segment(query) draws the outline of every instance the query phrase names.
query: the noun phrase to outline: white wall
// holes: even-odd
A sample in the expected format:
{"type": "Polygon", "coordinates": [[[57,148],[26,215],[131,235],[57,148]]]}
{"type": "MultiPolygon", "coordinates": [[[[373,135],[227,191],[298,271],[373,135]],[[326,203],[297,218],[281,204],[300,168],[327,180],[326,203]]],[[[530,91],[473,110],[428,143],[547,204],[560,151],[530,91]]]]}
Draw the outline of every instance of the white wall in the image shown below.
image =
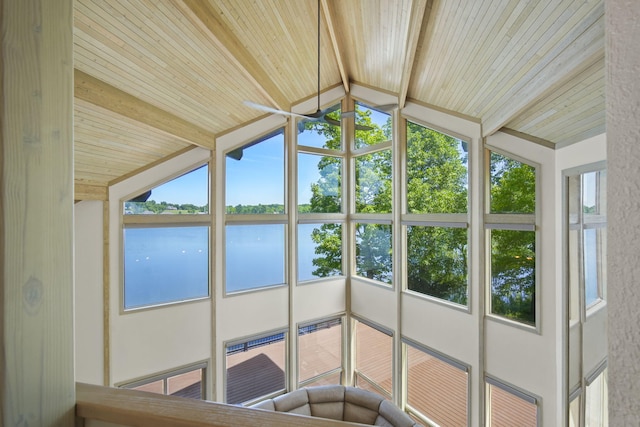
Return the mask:
{"type": "Polygon", "coordinates": [[[76,381],[99,385],[103,385],[104,380],[103,309],[103,201],[84,201],[74,205],[74,230],[75,296],[75,363],[76,381]]]}
{"type": "Polygon", "coordinates": [[[118,384],[202,361],[210,361],[212,349],[212,300],[208,299],[153,308],[124,312],[122,308],[122,279],[123,275],[122,258],[122,201],[138,194],[161,183],[170,177],[186,172],[210,158],[210,151],[197,148],[110,187],[109,192],[109,233],[110,267],[109,271],[110,285],[109,317],[110,327],[109,351],[110,357],[110,385],[118,384]]]}

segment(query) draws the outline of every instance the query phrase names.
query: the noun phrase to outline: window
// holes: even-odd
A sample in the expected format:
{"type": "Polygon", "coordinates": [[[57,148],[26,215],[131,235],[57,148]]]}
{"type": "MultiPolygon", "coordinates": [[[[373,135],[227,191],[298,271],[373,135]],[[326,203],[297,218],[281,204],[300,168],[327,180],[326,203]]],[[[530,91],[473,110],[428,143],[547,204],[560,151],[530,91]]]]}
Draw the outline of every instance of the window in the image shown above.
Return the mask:
{"type": "Polygon", "coordinates": [[[226,175],[225,184],[226,211],[225,220],[225,290],[227,294],[267,287],[286,284],[286,258],[287,252],[286,237],[285,190],[284,131],[280,129],[226,154],[225,171],[226,175]]]}
{"type": "Polygon", "coordinates": [[[468,367],[447,358],[408,341],[405,341],[407,370],[407,405],[410,413],[418,414],[433,423],[440,426],[461,426],[468,425],[468,367]]]}
{"type": "Polygon", "coordinates": [[[160,394],[205,400],[206,396],[205,380],[207,363],[203,363],[157,375],[140,380],[120,385],[121,388],[125,388],[132,389],[160,394]]]}
{"type": "Polygon", "coordinates": [[[587,381],[585,397],[585,427],[603,427],[608,426],[608,381],[607,370],[606,368],[594,377],[587,381]]]}
{"type": "Polygon", "coordinates": [[[233,404],[247,403],[265,397],[284,392],[286,387],[285,378],[286,354],[286,347],[285,332],[259,336],[246,341],[230,343],[225,346],[226,352],[226,403],[233,404]]]}
{"type": "Polygon", "coordinates": [[[355,386],[375,392],[391,399],[392,393],[392,354],[393,338],[391,333],[382,331],[362,321],[355,320],[355,386]]]}
{"type": "Polygon", "coordinates": [[[342,373],[342,320],[339,318],[298,326],[298,381],[300,386],[334,384],[340,384],[342,373]]]}
{"type": "Polygon", "coordinates": [[[378,281],[387,284],[392,284],[392,236],[391,225],[381,224],[357,223],[355,227],[355,245],[356,249],[355,254],[356,259],[355,264],[356,274],[362,277],[378,281]]]}
{"type": "Polygon", "coordinates": [[[344,189],[342,184],[345,166],[345,154],[342,148],[340,113],[340,103],[329,109],[328,121],[299,121],[297,138],[298,204],[299,221],[297,230],[298,256],[298,282],[320,279],[343,274],[343,226],[346,216],[343,209],[344,189]]]}
{"type": "Polygon", "coordinates": [[[495,152],[489,152],[490,203],[485,222],[488,230],[490,269],[490,312],[495,315],[527,325],[536,326],[536,220],[535,216],[536,196],[536,171],[534,167],[495,152]]]}
{"type": "Polygon", "coordinates": [[[509,427],[513,426],[526,427],[537,427],[538,408],[537,399],[516,389],[491,378],[487,378],[487,399],[488,405],[487,418],[488,416],[487,425],[493,427],[509,427]]]}
{"type": "Polygon", "coordinates": [[[407,135],[406,200],[407,212],[403,215],[402,222],[405,227],[407,250],[407,290],[466,306],[468,301],[468,152],[468,143],[462,140],[408,121],[406,129],[407,135]]]}
{"type": "Polygon", "coordinates": [[[192,171],[124,202],[123,211],[124,284],[123,303],[125,310],[203,298],[209,296],[209,250],[211,217],[209,213],[208,190],[208,166],[204,165],[192,171]]]}

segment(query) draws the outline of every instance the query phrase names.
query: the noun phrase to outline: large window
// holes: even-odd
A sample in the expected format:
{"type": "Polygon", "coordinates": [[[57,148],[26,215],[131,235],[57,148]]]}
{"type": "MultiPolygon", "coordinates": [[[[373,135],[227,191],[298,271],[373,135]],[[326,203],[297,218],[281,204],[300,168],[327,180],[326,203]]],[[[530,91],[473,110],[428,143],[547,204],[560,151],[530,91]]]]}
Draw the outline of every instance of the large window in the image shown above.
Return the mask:
{"type": "Polygon", "coordinates": [[[406,129],[407,140],[406,171],[406,212],[403,216],[403,223],[406,235],[407,255],[407,290],[466,306],[468,301],[468,143],[462,140],[408,121],[406,129]]]}
{"type": "Polygon", "coordinates": [[[298,381],[300,386],[334,384],[340,384],[342,377],[342,351],[343,347],[342,320],[338,318],[308,324],[304,324],[298,327],[298,381]]]}
{"type": "Polygon", "coordinates": [[[238,404],[251,402],[263,397],[271,396],[284,392],[286,387],[286,332],[280,332],[267,335],[257,336],[250,339],[237,342],[228,343],[225,347],[226,361],[225,403],[238,404]]]}
{"type": "Polygon", "coordinates": [[[226,154],[225,173],[226,173],[225,186],[226,213],[225,218],[225,290],[226,294],[271,286],[286,284],[286,231],[287,217],[285,213],[285,186],[284,131],[280,129],[255,140],[226,154]]]}
{"type": "Polygon", "coordinates": [[[384,331],[362,321],[354,320],[355,330],[355,386],[381,394],[389,398],[392,398],[392,360],[393,338],[390,332],[384,331]]]}
{"type": "Polygon", "coordinates": [[[416,414],[439,426],[468,426],[468,367],[454,361],[409,341],[405,341],[407,370],[407,403],[409,412],[416,414]]]}
{"type": "Polygon", "coordinates": [[[199,364],[190,366],[145,378],[140,380],[130,382],[120,385],[121,388],[126,388],[160,394],[205,400],[206,396],[206,389],[205,384],[207,363],[201,363],[199,364]]]}
{"type": "Polygon", "coordinates": [[[209,296],[209,255],[211,218],[209,214],[208,166],[204,165],[194,170],[124,202],[123,211],[124,282],[123,305],[126,310],[202,298],[209,296]]]}
{"type": "Polygon", "coordinates": [[[489,169],[490,191],[489,211],[485,221],[488,230],[490,269],[490,312],[498,316],[532,326],[536,325],[536,186],[536,171],[534,167],[496,152],[489,152],[489,169]]]}

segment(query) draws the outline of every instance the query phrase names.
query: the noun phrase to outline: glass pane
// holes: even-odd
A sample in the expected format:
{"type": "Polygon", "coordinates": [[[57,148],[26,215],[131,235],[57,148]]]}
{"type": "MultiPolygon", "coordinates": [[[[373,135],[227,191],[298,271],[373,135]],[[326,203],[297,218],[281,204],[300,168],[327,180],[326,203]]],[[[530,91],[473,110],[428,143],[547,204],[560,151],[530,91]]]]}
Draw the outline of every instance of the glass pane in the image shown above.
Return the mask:
{"type": "Polygon", "coordinates": [[[580,418],[581,420],[580,413],[580,395],[574,399],[574,400],[570,402],[569,413],[569,424],[568,422],[569,427],[581,427],[580,418]]]}
{"type": "Polygon", "coordinates": [[[361,322],[356,322],[355,334],[356,338],[355,347],[356,352],[355,369],[377,384],[381,388],[391,394],[392,388],[392,350],[393,340],[392,336],[383,333],[361,322]]]}
{"type": "Polygon", "coordinates": [[[511,427],[515,426],[524,427],[537,427],[537,405],[525,400],[494,385],[489,384],[489,425],[492,427],[511,427]]]}
{"type": "Polygon", "coordinates": [[[275,133],[228,153],[226,159],[226,189],[225,193],[226,201],[226,213],[231,214],[261,214],[284,213],[284,180],[285,176],[284,161],[284,133],[282,129],[275,133]]]}
{"type": "Polygon", "coordinates": [[[592,217],[605,216],[606,214],[606,171],[602,170],[583,174],[583,204],[582,208],[585,216],[585,222],[590,222],[597,219],[592,217]]]}
{"type": "Polygon", "coordinates": [[[285,284],[285,224],[263,224],[261,225],[232,225],[226,226],[226,293],[235,292],[273,285],[285,284]]]}
{"type": "Polygon", "coordinates": [[[491,151],[491,159],[490,170],[491,168],[490,209],[490,213],[512,213],[533,214],[535,211],[535,168],[531,166],[491,151]]]}
{"type": "Polygon", "coordinates": [[[391,395],[390,391],[383,391],[381,390],[364,377],[356,373],[354,376],[354,383],[356,387],[363,389],[384,397],[390,399],[391,395]]]}
{"type": "Polygon", "coordinates": [[[304,281],[319,278],[328,277],[342,274],[342,224],[299,224],[298,229],[298,281],[304,281]]]}
{"type": "Polygon", "coordinates": [[[124,305],[125,309],[205,297],[209,296],[209,228],[205,226],[195,227],[125,228],[124,233],[124,305]]]}
{"type": "Polygon", "coordinates": [[[334,157],[300,153],[298,156],[298,211],[301,213],[337,213],[341,212],[341,204],[342,196],[341,192],[342,172],[342,159],[334,157]]]}
{"type": "Polygon", "coordinates": [[[356,252],[356,274],[360,276],[389,284],[392,284],[392,248],[391,225],[373,224],[356,224],[355,232],[356,252]]]}
{"type": "Polygon", "coordinates": [[[407,276],[408,289],[431,296],[463,305],[467,304],[468,289],[467,284],[467,228],[454,228],[415,226],[407,226],[407,276]]]}
{"type": "Polygon", "coordinates": [[[298,328],[299,373],[299,382],[307,380],[327,372],[340,368],[342,365],[342,323],[340,319],[333,320],[309,325],[298,328]]]}
{"type": "Polygon", "coordinates": [[[491,313],[535,326],[535,231],[498,230],[493,229],[491,233],[491,313]]]}
{"type": "Polygon", "coordinates": [[[208,164],[198,168],[139,195],[124,203],[124,214],[200,214],[209,212],[209,187],[208,164]]]}
{"type": "Polygon", "coordinates": [[[302,120],[298,121],[298,135],[297,137],[298,145],[336,150],[341,150],[341,125],[340,104],[336,104],[328,110],[327,116],[330,121],[312,121],[302,120]]]}
{"type": "Polygon", "coordinates": [[[467,213],[468,175],[468,148],[466,142],[413,123],[407,121],[407,213],[467,213]]]}
{"type": "Polygon", "coordinates": [[[205,399],[202,380],[203,379],[204,369],[197,369],[185,373],[173,376],[167,378],[167,394],[182,397],[198,399],[205,399]]]}
{"type": "Polygon", "coordinates": [[[391,150],[384,150],[382,151],[368,154],[355,158],[355,164],[356,186],[355,192],[356,196],[356,213],[391,213],[391,194],[392,181],[391,172],[392,168],[391,161],[391,150]]]}
{"type": "Polygon", "coordinates": [[[467,372],[459,369],[450,364],[408,345],[407,347],[408,387],[407,403],[412,407],[442,427],[449,426],[467,426],[467,409],[468,383],[467,372]]]}
{"type": "Polygon", "coordinates": [[[305,387],[313,386],[332,385],[338,385],[342,384],[342,373],[338,372],[324,377],[319,378],[316,380],[311,381],[305,384],[305,387]]]}
{"type": "Polygon", "coordinates": [[[603,298],[603,292],[605,276],[604,265],[606,246],[606,228],[590,228],[584,230],[583,236],[584,238],[584,270],[585,292],[585,298],[586,306],[588,307],[603,298]]]}
{"type": "Polygon", "coordinates": [[[154,393],[159,394],[164,394],[164,380],[159,380],[155,381],[135,387],[132,387],[132,389],[142,391],[154,393]]]}
{"type": "Polygon", "coordinates": [[[278,334],[226,347],[226,403],[233,404],[240,404],[285,389],[285,354],[286,348],[284,334],[278,334]]]}
{"type": "Polygon", "coordinates": [[[373,145],[390,140],[392,135],[391,116],[387,114],[366,106],[363,104],[356,102],[355,107],[356,114],[355,145],[355,149],[373,145]]]}
{"type": "Polygon", "coordinates": [[[585,427],[603,427],[608,426],[608,396],[607,371],[605,370],[590,384],[586,387],[585,404],[585,427]]]}

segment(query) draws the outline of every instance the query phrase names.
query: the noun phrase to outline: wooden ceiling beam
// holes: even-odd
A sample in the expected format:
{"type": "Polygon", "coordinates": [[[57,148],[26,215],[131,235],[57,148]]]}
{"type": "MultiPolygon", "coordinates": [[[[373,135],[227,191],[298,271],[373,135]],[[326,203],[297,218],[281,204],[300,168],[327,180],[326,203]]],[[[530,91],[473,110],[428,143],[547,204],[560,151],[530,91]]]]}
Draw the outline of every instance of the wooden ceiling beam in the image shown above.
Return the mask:
{"type": "MultiPolygon", "coordinates": [[[[258,62],[234,35],[231,30],[218,19],[216,12],[208,1],[196,0],[184,0],[182,10],[196,23],[202,24],[216,46],[225,56],[231,62],[238,68],[269,101],[275,108],[290,111],[290,102],[258,62]]],[[[182,3],[177,3],[180,7],[182,3]]]]}
{"type": "Polygon", "coordinates": [[[413,67],[420,39],[423,32],[422,29],[427,25],[432,8],[433,0],[413,0],[412,5],[409,26],[406,43],[404,61],[398,102],[400,108],[403,108],[406,102],[408,90],[413,72],[413,67]]]}
{"type": "Polygon", "coordinates": [[[184,139],[204,148],[215,149],[215,134],[186,121],[153,105],[139,99],[98,79],[79,70],[74,69],[74,97],[88,102],[166,132],[177,137],[184,139]]]}
{"type": "Polygon", "coordinates": [[[74,185],[74,200],[77,201],[95,200],[104,201],[108,200],[108,191],[107,186],[92,185],[88,184],[84,184],[76,182],[74,185]]]}
{"type": "Polygon", "coordinates": [[[336,29],[333,21],[331,7],[327,0],[321,0],[321,7],[324,15],[327,28],[330,36],[331,42],[341,78],[346,93],[349,93],[349,87],[350,85],[348,73],[345,62],[342,55],[342,50],[338,40],[338,37],[336,33],[336,29]]]}
{"type": "Polygon", "coordinates": [[[499,108],[489,112],[482,120],[483,136],[488,136],[496,132],[524,111],[555,91],[569,81],[573,79],[595,63],[604,59],[604,6],[600,5],[593,10],[572,32],[564,41],[539,61],[539,65],[534,68],[516,84],[511,87],[497,104],[499,108]]]}

